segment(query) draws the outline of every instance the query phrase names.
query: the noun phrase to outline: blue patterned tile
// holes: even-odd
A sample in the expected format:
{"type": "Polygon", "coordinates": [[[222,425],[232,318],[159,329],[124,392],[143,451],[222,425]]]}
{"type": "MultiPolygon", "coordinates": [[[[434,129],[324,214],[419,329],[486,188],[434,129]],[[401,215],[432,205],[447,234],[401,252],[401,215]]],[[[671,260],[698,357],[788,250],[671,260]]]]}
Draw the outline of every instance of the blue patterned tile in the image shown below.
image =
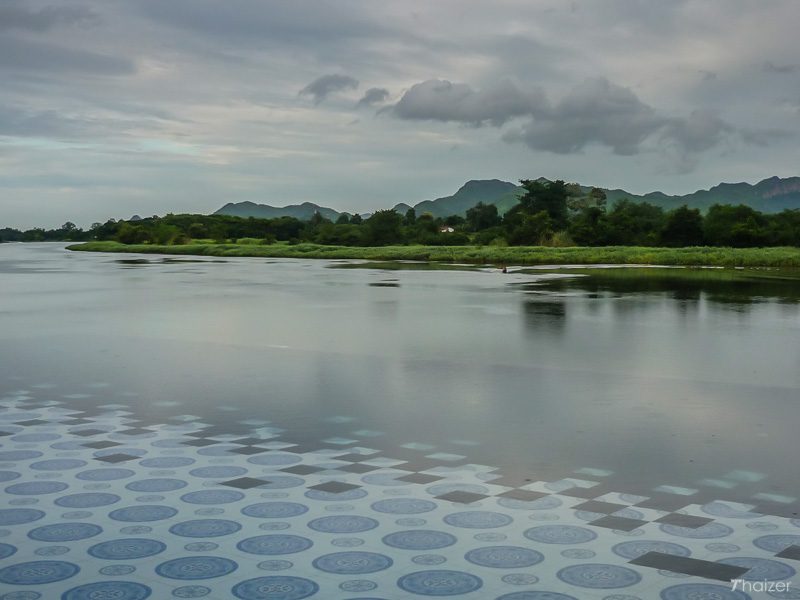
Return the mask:
{"type": "Polygon", "coordinates": [[[429,596],[450,596],[466,594],[480,589],[483,585],[483,581],[478,577],[465,572],[446,570],[432,570],[411,573],[404,575],[398,579],[397,584],[402,590],[415,594],[429,596]]]}

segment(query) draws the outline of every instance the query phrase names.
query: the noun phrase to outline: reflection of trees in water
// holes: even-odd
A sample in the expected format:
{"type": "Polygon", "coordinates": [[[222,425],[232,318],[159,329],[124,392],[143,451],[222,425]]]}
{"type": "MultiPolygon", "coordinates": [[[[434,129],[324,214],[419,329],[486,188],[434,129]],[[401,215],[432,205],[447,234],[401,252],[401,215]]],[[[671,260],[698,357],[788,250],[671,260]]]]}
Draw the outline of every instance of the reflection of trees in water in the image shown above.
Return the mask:
{"type": "Polygon", "coordinates": [[[543,331],[551,333],[561,333],[565,327],[566,319],[566,301],[540,298],[526,298],[523,304],[523,313],[525,328],[531,332],[541,333],[543,331]]]}
{"type": "Polygon", "coordinates": [[[680,302],[683,308],[693,307],[702,299],[714,303],[730,305],[734,309],[765,301],[776,301],[782,303],[800,303],[800,278],[788,276],[756,274],[745,271],[698,269],[653,269],[619,268],[615,269],[590,269],[578,271],[582,276],[571,278],[557,278],[534,284],[525,284],[525,289],[565,293],[579,290],[591,296],[599,297],[661,294],[680,302]]]}

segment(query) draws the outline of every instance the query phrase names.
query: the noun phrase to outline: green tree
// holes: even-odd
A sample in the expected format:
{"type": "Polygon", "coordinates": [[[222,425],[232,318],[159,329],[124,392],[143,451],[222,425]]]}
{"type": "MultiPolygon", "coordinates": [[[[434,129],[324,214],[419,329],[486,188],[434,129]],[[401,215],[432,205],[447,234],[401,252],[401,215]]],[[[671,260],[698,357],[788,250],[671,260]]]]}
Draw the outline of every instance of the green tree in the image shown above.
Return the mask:
{"type": "Polygon", "coordinates": [[[409,226],[413,226],[417,220],[415,208],[411,207],[406,211],[405,216],[405,224],[409,226]]]}
{"type": "Polygon", "coordinates": [[[661,243],[666,246],[675,247],[700,246],[704,244],[703,220],[699,209],[689,209],[687,205],[684,205],[679,208],[669,212],[666,216],[666,221],[661,231],[661,243]]]}
{"type": "Polygon", "coordinates": [[[486,204],[480,202],[466,211],[466,220],[469,224],[472,230],[478,232],[500,225],[503,221],[498,214],[498,208],[493,204],[486,204]]]}
{"type": "Polygon", "coordinates": [[[534,215],[523,214],[520,226],[514,229],[508,239],[509,244],[514,245],[520,245],[533,246],[545,244],[554,234],[556,223],[550,216],[546,210],[542,210],[534,215]]]}
{"type": "Polygon", "coordinates": [[[535,215],[545,210],[554,223],[556,228],[565,228],[568,224],[568,209],[567,205],[568,191],[564,181],[558,180],[552,182],[544,181],[521,180],[520,183],[526,191],[516,208],[529,215],[535,215]]]}
{"type": "Polygon", "coordinates": [[[377,246],[393,245],[401,243],[403,238],[401,229],[403,221],[403,217],[392,209],[388,210],[380,210],[374,213],[365,223],[368,229],[368,241],[370,245],[377,246]]]}

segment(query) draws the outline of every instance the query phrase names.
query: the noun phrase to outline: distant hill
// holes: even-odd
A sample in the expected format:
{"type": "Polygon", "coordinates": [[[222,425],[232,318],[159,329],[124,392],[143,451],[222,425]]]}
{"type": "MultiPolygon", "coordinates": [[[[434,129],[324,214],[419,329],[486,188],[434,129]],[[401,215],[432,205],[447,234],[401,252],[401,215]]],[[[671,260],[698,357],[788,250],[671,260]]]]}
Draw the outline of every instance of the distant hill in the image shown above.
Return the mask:
{"type": "Polygon", "coordinates": [[[518,195],[522,193],[523,189],[511,183],[495,179],[491,180],[473,180],[465,183],[454,195],[418,203],[413,206],[418,217],[427,211],[437,217],[446,217],[454,214],[464,216],[467,210],[480,202],[487,204],[494,203],[502,213],[518,202],[518,195]],[[503,211],[500,206],[507,206],[503,211]]]}
{"type": "Polygon", "coordinates": [[[229,203],[213,213],[248,218],[246,217],[266,218],[270,219],[287,216],[303,220],[310,220],[316,212],[333,221],[339,217],[340,213],[332,209],[308,202],[298,205],[291,205],[283,207],[275,207],[264,204],[258,204],[248,201],[236,203],[229,203]]]}
{"type": "MultiPolygon", "coordinates": [[[[800,208],[800,177],[783,178],[771,177],[753,185],[746,183],[722,183],[707,190],[702,190],[682,196],[670,196],[657,191],[643,195],[635,195],[620,189],[605,190],[609,206],[617,199],[626,198],[636,202],[646,202],[671,210],[685,204],[692,208],[698,208],[704,212],[714,204],[728,204],[735,205],[744,204],[764,213],[775,213],[783,210],[800,208]]],[[[587,192],[591,188],[585,188],[587,192]]]]}
{"type": "MultiPolygon", "coordinates": [[[[787,209],[800,209],[800,177],[783,178],[771,177],[754,185],[746,183],[722,183],[707,190],[702,190],[682,196],[671,196],[657,191],[642,195],[636,195],[621,189],[605,189],[609,208],[618,199],[626,198],[634,202],[647,202],[669,211],[685,204],[692,208],[698,208],[705,212],[713,204],[744,204],[764,213],[775,213],[787,209]]],[[[413,206],[418,217],[427,211],[438,217],[446,217],[454,214],[464,216],[467,210],[479,202],[496,205],[501,215],[517,204],[525,189],[510,182],[494,180],[473,180],[466,183],[453,195],[417,203],[413,206]]],[[[310,220],[316,211],[334,222],[342,214],[332,209],[306,202],[300,205],[277,207],[245,201],[227,204],[214,213],[244,217],[274,218],[288,215],[303,220],[310,220]]],[[[392,208],[403,216],[412,207],[409,203],[399,203],[392,208]]],[[[591,186],[577,185],[586,195],[591,190],[591,186]]],[[[544,177],[538,181],[548,181],[544,177]]]]}

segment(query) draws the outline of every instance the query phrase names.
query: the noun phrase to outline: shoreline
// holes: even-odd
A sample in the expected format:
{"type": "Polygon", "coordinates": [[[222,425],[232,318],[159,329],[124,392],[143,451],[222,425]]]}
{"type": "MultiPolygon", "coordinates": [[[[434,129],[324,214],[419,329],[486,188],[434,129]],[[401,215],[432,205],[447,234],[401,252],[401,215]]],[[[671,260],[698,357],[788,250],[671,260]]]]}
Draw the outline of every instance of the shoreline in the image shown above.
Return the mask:
{"type": "Polygon", "coordinates": [[[399,260],[499,265],[588,265],[595,264],[734,267],[800,267],[800,247],[742,248],[702,247],[672,248],[630,247],[572,247],[562,248],[540,247],[452,246],[407,246],[361,247],[331,246],[312,244],[287,245],[283,244],[262,245],[244,244],[127,245],[116,242],[105,241],[74,244],[65,248],[71,251],[236,257],[341,259],[386,261],[399,260]]]}

